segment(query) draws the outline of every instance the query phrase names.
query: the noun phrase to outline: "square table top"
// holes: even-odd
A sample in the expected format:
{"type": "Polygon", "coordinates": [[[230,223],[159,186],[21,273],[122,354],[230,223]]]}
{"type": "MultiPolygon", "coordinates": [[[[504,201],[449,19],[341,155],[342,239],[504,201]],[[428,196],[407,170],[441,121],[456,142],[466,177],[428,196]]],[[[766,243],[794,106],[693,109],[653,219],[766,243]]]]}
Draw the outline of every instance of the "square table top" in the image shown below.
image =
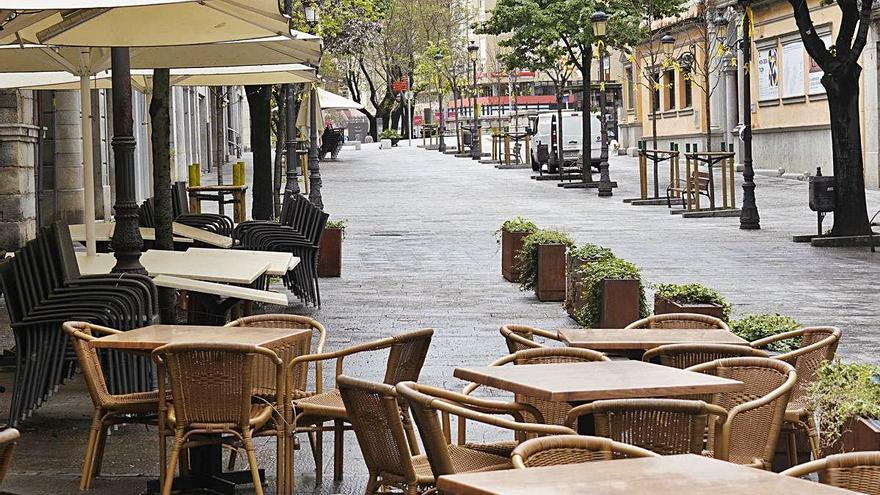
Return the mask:
{"type": "Polygon", "coordinates": [[[646,458],[637,458],[510,470],[439,476],[437,488],[448,494],[460,495],[579,495],[587,493],[599,495],[703,495],[709,493],[713,495],[772,495],[787,494],[810,495],[845,495],[853,492],[805,480],[701,456],[688,454],[646,458]]]}
{"type": "Polygon", "coordinates": [[[233,238],[221,235],[198,228],[176,222],[172,222],[172,228],[173,234],[186,237],[214,246],[225,249],[230,249],[233,245],[233,238]]]}
{"type": "MultiPolygon", "coordinates": [[[[95,222],[95,228],[96,240],[103,242],[110,241],[116,226],[116,222],[95,222]]],[[[68,227],[72,240],[76,242],[86,242],[85,224],[70,224],[68,227]]],[[[142,239],[149,241],[155,241],[155,229],[147,227],[139,227],[142,239]]],[[[173,240],[178,243],[193,243],[193,238],[175,236],[173,240]]]]}
{"type": "Polygon", "coordinates": [[[662,345],[684,343],[748,345],[748,341],[727,330],[719,329],[560,329],[558,333],[559,338],[569,346],[597,350],[648,350],[662,345]]]}
{"type": "Polygon", "coordinates": [[[706,394],[742,390],[745,384],[738,381],[639,361],[620,360],[579,363],[516,365],[456,368],[453,375],[458,378],[504,390],[550,401],[565,402],[581,402],[606,399],[617,399],[706,394]]]}
{"type": "MultiPolygon", "coordinates": [[[[140,261],[151,277],[166,275],[212,282],[240,284],[250,284],[267,271],[270,265],[268,261],[245,257],[238,258],[232,263],[228,262],[228,257],[221,260],[208,256],[203,256],[197,253],[187,255],[186,252],[155,250],[148,250],[141,254],[140,261]]],[[[84,275],[103,274],[109,273],[115,263],[115,259],[112,254],[99,253],[94,256],[88,256],[84,253],[78,252],[77,256],[80,272],[84,275]]]]}
{"type": "Polygon", "coordinates": [[[165,275],[159,275],[152,279],[157,286],[207,294],[224,297],[260,302],[285,306],[289,306],[290,302],[287,295],[282,293],[239,286],[165,275]]]}
{"type": "Polygon", "coordinates": [[[229,343],[268,346],[276,342],[298,337],[305,333],[310,333],[309,329],[204,326],[188,325],[153,325],[123,332],[119,334],[103,336],[91,342],[93,346],[99,348],[105,348],[149,351],[170,343],[229,343]]]}
{"type": "Polygon", "coordinates": [[[229,250],[206,248],[194,248],[187,249],[186,253],[196,254],[225,263],[231,262],[235,263],[242,259],[251,259],[269,263],[269,267],[265,274],[280,276],[284,275],[299,264],[300,259],[290,253],[248,250],[229,250]]]}

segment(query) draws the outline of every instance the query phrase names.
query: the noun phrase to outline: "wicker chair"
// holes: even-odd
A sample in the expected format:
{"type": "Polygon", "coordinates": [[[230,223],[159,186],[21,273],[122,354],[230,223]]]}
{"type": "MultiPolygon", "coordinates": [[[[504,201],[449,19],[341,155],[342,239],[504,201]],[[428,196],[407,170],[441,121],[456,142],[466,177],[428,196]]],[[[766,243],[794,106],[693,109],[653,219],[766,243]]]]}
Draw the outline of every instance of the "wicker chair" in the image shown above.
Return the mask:
{"type": "Polygon", "coordinates": [[[821,458],[818,429],[815,422],[814,411],[808,401],[808,390],[815,379],[816,370],[824,361],[833,359],[841,334],[840,329],[835,327],[808,327],[772,336],[752,342],[750,346],[760,349],[774,342],[794,338],[800,338],[801,343],[798,349],[773,358],[784,361],[795,367],[798,377],[785,413],[785,420],[790,426],[787,430],[787,448],[791,465],[797,464],[796,430],[801,427],[807,433],[814,459],[821,458]]]}
{"type": "MultiPolygon", "coordinates": [[[[350,418],[337,388],[324,392],[322,385],[318,383],[314,394],[298,398],[299,392],[289,387],[297,381],[297,374],[310,363],[335,360],[335,376],[343,375],[343,364],[346,357],[359,353],[390,349],[383,382],[392,386],[401,381],[417,380],[426,357],[433,333],[432,329],[422,329],[356,345],[342,350],[301,356],[291,361],[287,367],[288,385],[288,396],[294,398],[285,412],[289,425],[293,425],[295,432],[317,432],[333,430],[334,434],[334,480],[340,480],[343,472],[343,435],[350,418]],[[325,423],[333,420],[333,427],[324,427],[325,423]]],[[[316,481],[321,483],[323,459],[320,437],[312,446],[316,464],[316,481]]],[[[293,442],[288,442],[286,456],[287,475],[288,489],[292,489],[292,476],[293,442]]],[[[418,449],[408,416],[403,418],[412,451],[418,454],[418,449]]]]}
{"type": "Polygon", "coordinates": [[[412,382],[401,382],[396,387],[398,394],[405,399],[411,410],[425,449],[427,458],[434,476],[469,472],[511,469],[510,455],[515,446],[503,441],[493,450],[486,443],[476,448],[469,445],[453,445],[450,440],[451,434],[448,415],[502,428],[513,431],[520,442],[529,434],[545,435],[566,434],[575,434],[574,430],[562,426],[523,422],[523,412],[540,418],[540,412],[530,405],[486,400],[412,382]],[[497,416],[502,414],[510,415],[513,420],[497,416]],[[443,421],[437,412],[443,413],[443,421]]]}
{"type": "Polygon", "coordinates": [[[781,474],[796,477],[802,477],[817,472],[821,483],[856,492],[873,495],[880,495],[880,451],[865,451],[833,455],[796,466],[782,472],[781,474]]]}
{"type": "Polygon", "coordinates": [[[619,400],[603,400],[575,407],[569,413],[569,421],[576,421],[581,415],[592,415],[597,436],[643,448],[661,455],[686,454],[700,454],[705,450],[706,430],[710,424],[714,424],[716,429],[720,428],[727,418],[727,412],[719,406],[699,401],[675,399],[623,399],[619,400]]]}
{"type": "Polygon", "coordinates": [[[535,336],[559,342],[560,340],[557,333],[529,326],[523,325],[508,324],[500,327],[500,333],[505,339],[509,352],[514,353],[518,351],[533,348],[537,348],[548,347],[534,340],[535,336]]]}
{"type": "MultiPolygon", "coordinates": [[[[258,346],[222,343],[208,343],[190,344],[167,344],[154,350],[152,356],[157,365],[160,377],[167,377],[171,393],[171,404],[165,398],[165,379],[159,379],[160,475],[163,495],[169,495],[172,488],[175,466],[182,450],[212,442],[222,444],[242,442],[247,455],[256,495],[263,495],[263,490],[254,449],[253,437],[260,429],[276,420],[274,411],[281,411],[282,404],[265,401],[252,402],[258,359],[268,359],[275,365],[277,383],[284,383],[284,368],[282,360],[272,351],[258,346]],[[174,438],[171,449],[170,462],[165,459],[165,428],[173,429],[174,438]]],[[[277,449],[284,445],[282,428],[276,431],[277,449]]],[[[280,487],[283,481],[283,468],[279,463],[277,481],[280,487]]]]}
{"type": "Polygon", "coordinates": [[[14,428],[8,428],[0,431],[0,482],[2,482],[5,477],[12,459],[20,434],[18,430],[14,428]]]}
{"type": "Polygon", "coordinates": [[[729,326],[723,321],[717,318],[706,315],[691,313],[670,313],[666,314],[652,315],[648,317],[634,322],[626,326],[625,329],[639,329],[643,328],[660,329],[664,328],[681,329],[689,328],[708,329],[717,329],[730,330],[729,326]]]}
{"type": "Polygon", "coordinates": [[[95,477],[100,474],[109,426],[117,424],[143,424],[156,425],[159,407],[159,395],[158,391],[123,394],[111,394],[108,390],[100,360],[96,350],[90,343],[96,339],[95,334],[108,335],[120,333],[120,331],[84,322],[66,322],[61,327],[69,336],[77,356],[94,407],[85,454],[80,486],[80,490],[89,490],[95,477]]]}
{"type": "Polygon", "coordinates": [[[391,385],[366,381],[340,375],[336,379],[345,408],[351,412],[351,423],[356,435],[369,473],[365,495],[371,495],[377,492],[381,486],[393,486],[404,490],[407,495],[419,493],[419,488],[433,485],[435,481],[425,455],[413,456],[409,446],[395,388],[391,385]]]}
{"type": "Polygon", "coordinates": [[[652,362],[666,366],[682,369],[720,359],[735,357],[769,357],[767,352],[744,345],[722,344],[671,344],[659,346],[644,353],[642,360],[646,362],[652,362]]]}
{"type": "MultiPolygon", "coordinates": [[[[508,355],[493,362],[490,366],[500,366],[512,363],[515,365],[590,362],[601,361],[609,361],[609,358],[600,352],[592,350],[568,347],[545,347],[522,350],[508,355]]],[[[532,405],[540,411],[543,417],[543,423],[573,427],[572,423],[568,422],[568,414],[572,406],[566,402],[553,402],[524,395],[515,394],[515,402],[532,405]]],[[[459,443],[465,443],[465,422],[460,420],[458,438],[459,443]]],[[[472,383],[465,387],[461,393],[469,396],[481,385],[472,383]]]]}
{"type": "Polygon", "coordinates": [[[718,360],[687,368],[691,371],[707,373],[721,377],[741,381],[746,386],[740,391],[714,394],[712,402],[728,411],[728,415],[717,436],[714,429],[710,427],[707,444],[710,448],[708,453],[719,459],[763,469],[770,469],[789,398],[797,379],[797,374],[791,365],[775,359],[752,357],[741,357],[718,360]]]}
{"type": "Polygon", "coordinates": [[[576,435],[557,435],[527,440],[515,448],[512,454],[512,463],[514,468],[521,469],[535,467],[571,464],[618,459],[622,458],[655,457],[660,455],[645,449],[614,441],[606,438],[576,435]]]}

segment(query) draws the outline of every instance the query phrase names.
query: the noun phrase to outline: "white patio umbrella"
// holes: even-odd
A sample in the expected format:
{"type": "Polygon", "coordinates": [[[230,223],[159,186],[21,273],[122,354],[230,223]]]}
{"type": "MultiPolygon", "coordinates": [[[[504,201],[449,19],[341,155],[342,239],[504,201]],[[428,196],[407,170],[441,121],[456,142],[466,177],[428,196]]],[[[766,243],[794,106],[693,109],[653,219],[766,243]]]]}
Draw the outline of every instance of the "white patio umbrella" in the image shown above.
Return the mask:
{"type": "MultiPolygon", "coordinates": [[[[317,115],[321,116],[323,122],[323,112],[329,110],[357,110],[365,108],[362,104],[332,92],[316,87],[314,92],[317,96],[317,106],[315,111],[317,115]]],[[[311,92],[305,95],[303,103],[300,107],[296,122],[297,128],[305,135],[309,135],[310,130],[311,92]]],[[[319,123],[317,131],[319,137],[323,132],[323,127],[319,123]]]]}
{"type": "MultiPolygon", "coordinates": [[[[35,43],[71,46],[112,47],[110,61],[116,69],[113,76],[114,120],[114,160],[116,164],[117,201],[115,207],[119,224],[114,242],[118,270],[143,272],[143,268],[138,261],[141,241],[137,225],[136,205],[134,195],[134,142],[131,104],[130,57],[128,47],[154,47],[247,40],[276,36],[297,37],[290,29],[291,11],[281,12],[279,0],[3,0],[2,8],[17,15],[8,17],[0,36],[0,44],[17,43],[20,47],[27,43],[35,43]]],[[[81,76],[83,110],[91,107],[88,79],[81,76]]],[[[80,68],[92,66],[95,59],[87,49],[79,49],[80,68]]],[[[93,190],[93,164],[89,162],[85,186],[93,190]]],[[[86,205],[87,223],[94,222],[94,205],[86,205]]],[[[91,138],[91,129],[83,120],[84,141],[91,138]]],[[[92,162],[91,147],[84,154],[84,161],[92,162]]],[[[94,230],[87,227],[87,231],[94,239],[94,230]]],[[[45,52],[51,57],[58,52],[45,52]]],[[[81,69],[78,75],[86,76],[81,69]]]]}
{"type": "Polygon", "coordinates": [[[318,88],[317,93],[320,106],[323,110],[334,110],[351,109],[355,110],[364,109],[363,105],[355,101],[342,96],[320,88],[318,88]]]}

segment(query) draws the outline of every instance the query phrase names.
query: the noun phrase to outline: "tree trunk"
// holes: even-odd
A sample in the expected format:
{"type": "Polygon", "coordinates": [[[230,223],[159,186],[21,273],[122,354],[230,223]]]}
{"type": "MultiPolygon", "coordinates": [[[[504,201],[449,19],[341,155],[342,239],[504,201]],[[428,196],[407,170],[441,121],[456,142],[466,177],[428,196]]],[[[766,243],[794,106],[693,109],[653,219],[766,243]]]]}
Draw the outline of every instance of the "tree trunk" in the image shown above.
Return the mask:
{"type": "Polygon", "coordinates": [[[369,125],[369,134],[373,139],[374,142],[378,142],[379,129],[377,129],[377,120],[375,115],[365,110],[360,110],[366,117],[368,121],[369,125]]]}
{"type": "MultiPolygon", "coordinates": [[[[285,97],[287,89],[285,84],[273,92],[276,104],[277,110],[274,117],[275,123],[275,134],[276,139],[273,176],[273,201],[274,217],[278,219],[281,209],[281,196],[282,184],[284,180],[284,173],[283,160],[286,141],[286,104],[285,97]]],[[[289,159],[295,159],[295,157],[287,158],[289,159]]]]}
{"type": "MultiPolygon", "coordinates": [[[[153,189],[155,212],[155,249],[174,250],[172,229],[173,215],[171,189],[170,134],[171,127],[169,106],[170,96],[170,69],[154,69],[153,80],[153,91],[150,103],[151,135],[153,170],[153,189]]],[[[161,322],[168,324],[175,323],[175,293],[174,289],[159,288],[159,305],[161,322]]]]}
{"type": "Polygon", "coordinates": [[[704,52],[704,94],[706,137],[706,152],[712,151],[711,107],[711,77],[709,63],[709,54],[704,52]]]}
{"type": "Polygon", "coordinates": [[[831,127],[833,162],[835,180],[836,202],[832,235],[839,236],[868,235],[871,229],[867,213],[865,193],[864,172],[859,117],[860,113],[859,104],[859,75],[862,69],[854,62],[832,74],[826,74],[822,80],[827,92],[831,127]]]}
{"type": "Polygon", "coordinates": [[[251,117],[251,139],[253,151],[253,183],[251,193],[253,199],[252,206],[252,218],[256,220],[273,220],[272,183],[271,134],[270,123],[270,109],[271,85],[247,85],[246,90],[251,117]]]}
{"type": "Polygon", "coordinates": [[[654,89],[659,82],[653,76],[651,81],[652,85],[649,91],[650,97],[649,99],[651,107],[652,123],[652,145],[654,150],[658,150],[657,131],[657,108],[659,103],[655,99],[656,93],[654,89]]]}
{"type": "Polygon", "coordinates": [[[564,144],[562,118],[562,101],[563,95],[559,90],[556,95],[557,111],[557,138],[556,140],[558,161],[557,165],[560,178],[562,174],[564,165],[564,154],[563,152],[564,144]]]}

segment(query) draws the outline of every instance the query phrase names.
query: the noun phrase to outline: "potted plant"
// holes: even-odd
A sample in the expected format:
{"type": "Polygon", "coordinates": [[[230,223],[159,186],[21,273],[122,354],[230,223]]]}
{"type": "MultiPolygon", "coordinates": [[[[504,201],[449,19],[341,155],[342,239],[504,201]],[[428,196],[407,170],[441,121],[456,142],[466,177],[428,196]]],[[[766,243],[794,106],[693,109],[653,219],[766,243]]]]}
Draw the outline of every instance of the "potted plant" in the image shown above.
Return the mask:
{"type": "Polygon", "coordinates": [[[392,146],[398,146],[399,141],[401,140],[401,136],[397,130],[389,128],[386,128],[380,135],[380,139],[390,139],[392,143],[392,146]]]}
{"type": "MultiPolygon", "coordinates": [[[[776,314],[751,314],[730,322],[731,332],[750,342],[775,335],[799,329],[802,325],[792,317],[776,314]]],[[[800,338],[793,338],[775,342],[767,346],[765,350],[776,353],[786,353],[797,349],[800,345],[800,338]]]]}
{"type": "Polygon", "coordinates": [[[318,257],[318,277],[341,277],[341,269],[342,243],[344,237],[347,220],[331,221],[327,222],[323,231],[319,242],[318,257]]]}
{"type": "Polygon", "coordinates": [[[574,318],[576,311],[580,309],[583,305],[581,296],[582,292],[582,272],[581,267],[586,264],[614,258],[614,254],[610,249],[589,243],[569,250],[566,256],[566,297],[564,306],[568,314],[574,318]]]}
{"type": "Polygon", "coordinates": [[[520,273],[520,290],[534,290],[539,300],[544,301],[563,301],[565,296],[565,251],[575,244],[568,234],[561,232],[549,230],[538,230],[525,237],[522,248],[517,258],[517,266],[520,273]]]}
{"type": "Polygon", "coordinates": [[[694,313],[707,315],[729,321],[731,313],[731,306],[717,291],[696,283],[688,284],[660,284],[655,287],[654,314],[677,313],[694,313]]]}
{"type": "Polygon", "coordinates": [[[502,255],[502,275],[507,281],[518,283],[520,280],[520,273],[517,267],[516,257],[522,248],[525,237],[539,229],[531,220],[518,216],[504,222],[498,231],[494,232],[501,245],[502,255]]]}
{"type": "Polygon", "coordinates": [[[816,372],[815,378],[808,391],[808,400],[817,412],[817,421],[823,455],[854,451],[880,450],[880,399],[880,366],[864,363],[846,363],[838,359],[824,362],[816,372]]]}
{"type": "Polygon", "coordinates": [[[582,326],[588,328],[620,328],[649,314],[647,302],[640,272],[636,265],[620,258],[610,258],[603,260],[585,264],[580,267],[582,305],[575,313],[575,320],[582,326]]]}

